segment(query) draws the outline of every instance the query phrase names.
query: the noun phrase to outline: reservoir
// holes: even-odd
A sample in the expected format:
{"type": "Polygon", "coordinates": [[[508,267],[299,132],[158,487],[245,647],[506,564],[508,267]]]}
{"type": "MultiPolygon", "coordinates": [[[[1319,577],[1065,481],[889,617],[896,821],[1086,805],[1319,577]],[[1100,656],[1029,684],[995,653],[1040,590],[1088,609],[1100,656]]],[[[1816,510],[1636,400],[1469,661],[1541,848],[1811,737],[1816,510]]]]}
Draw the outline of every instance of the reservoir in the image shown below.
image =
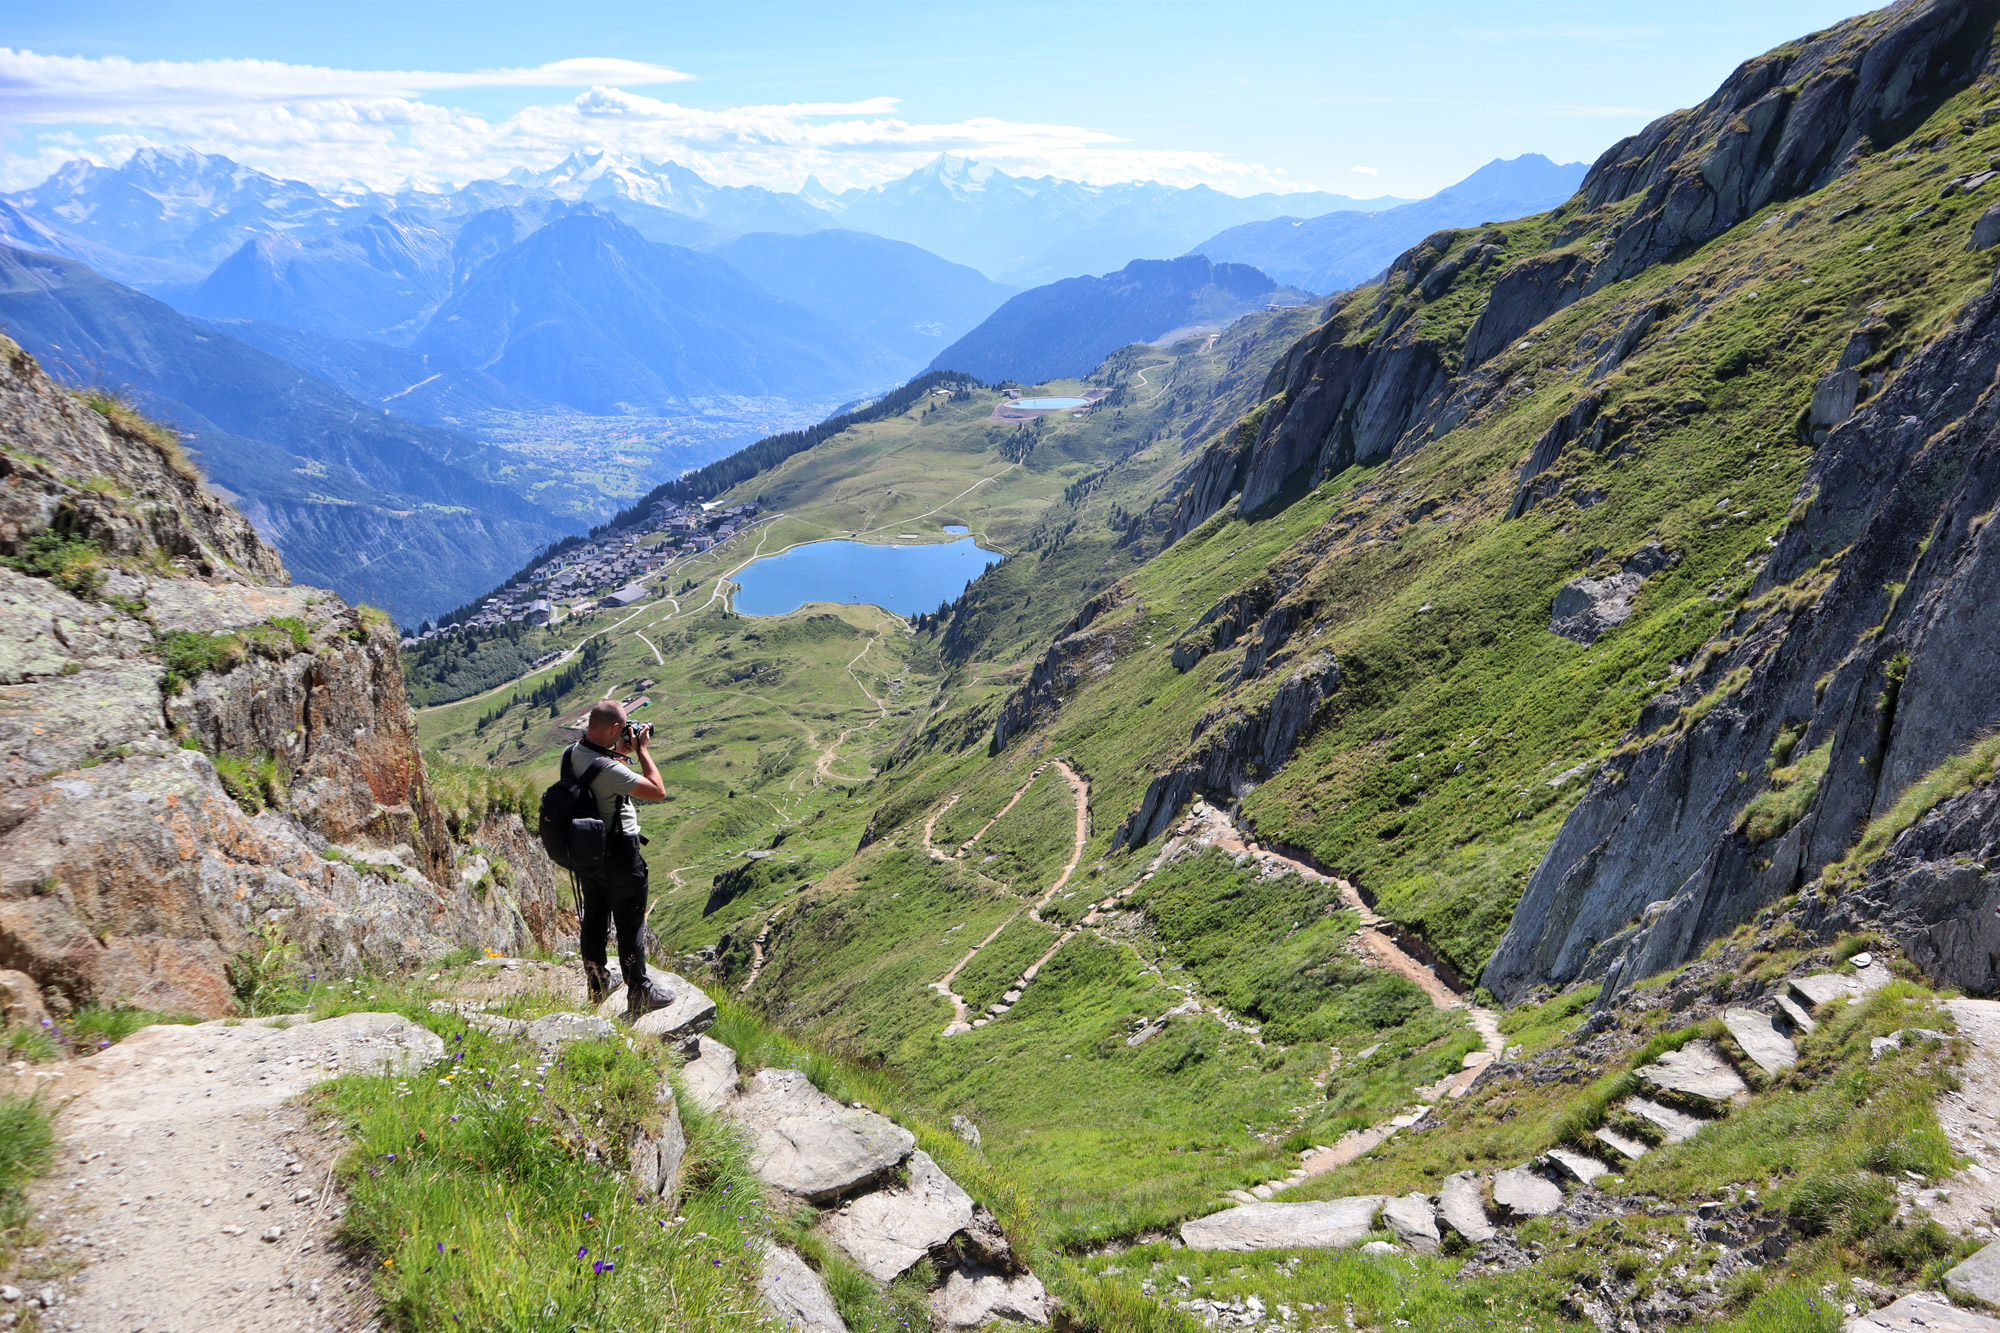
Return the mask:
{"type": "Polygon", "coordinates": [[[1090,399],[1078,397],[1045,397],[1043,398],[1023,398],[1002,405],[1037,411],[1074,409],[1089,406],[1090,399]]]}
{"type": "Polygon", "coordinates": [[[843,540],[816,542],[754,561],[732,577],[739,586],[733,605],[740,614],[759,616],[783,615],[813,601],[878,605],[905,617],[936,610],[940,603],[955,599],[969,582],[1002,557],[968,538],[946,543],[887,545],[843,540]]]}

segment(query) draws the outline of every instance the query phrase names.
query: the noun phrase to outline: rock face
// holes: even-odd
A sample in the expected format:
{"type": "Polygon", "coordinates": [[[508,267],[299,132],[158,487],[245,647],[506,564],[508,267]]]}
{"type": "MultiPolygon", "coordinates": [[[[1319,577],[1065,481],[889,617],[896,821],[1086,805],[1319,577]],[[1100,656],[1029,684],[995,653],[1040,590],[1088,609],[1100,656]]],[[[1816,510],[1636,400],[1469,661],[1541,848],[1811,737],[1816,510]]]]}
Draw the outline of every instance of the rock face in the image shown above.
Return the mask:
{"type": "Polygon", "coordinates": [[[1656,542],[1627,557],[1616,571],[1599,577],[1582,577],[1567,584],[1558,592],[1552,607],[1550,632],[1580,643],[1591,643],[1633,615],[1633,600],[1647,577],[1675,562],[1656,542]]]}
{"type": "Polygon", "coordinates": [[[669,1208],[678,1200],[680,1191],[680,1169],[686,1153],[687,1140],[676,1097],[671,1085],[663,1082],[658,1092],[659,1113],[657,1125],[637,1133],[629,1146],[629,1172],[639,1190],[664,1200],[669,1208]]]}
{"type": "Polygon", "coordinates": [[[321,974],[404,967],[466,943],[501,948],[551,941],[566,919],[545,861],[511,822],[521,873],[464,880],[456,845],[431,793],[397,666],[394,630],[380,614],[357,612],[326,591],[285,586],[283,566],[243,519],[208,491],[168,437],[115,425],[49,382],[29,359],[0,347],[0,551],[17,555],[63,540],[79,562],[46,579],[0,569],[0,961],[70,1003],[131,1004],[218,1016],[235,1009],[227,964],[253,947],[253,931],[275,930],[299,945],[303,961],[321,974]]]}
{"type": "Polygon", "coordinates": [[[1153,778],[1138,807],[1127,816],[1112,838],[1112,849],[1142,845],[1165,831],[1188,801],[1197,795],[1214,796],[1227,806],[1243,783],[1272,771],[1287,760],[1339,683],[1339,666],[1331,656],[1319,653],[1289,672],[1263,702],[1205,717],[1197,724],[1187,753],[1172,769],[1153,778]]]}
{"type": "Polygon", "coordinates": [[[1843,1333],[2000,1333],[2000,1319],[1953,1306],[1936,1297],[1914,1294],[1901,1298],[1881,1309],[1852,1316],[1843,1324],[1843,1333]]]}
{"type": "Polygon", "coordinates": [[[1112,628],[1091,630],[1093,623],[1123,603],[1115,589],[1090,600],[1058,634],[1054,643],[1032,668],[1028,680],[1007,696],[995,721],[990,750],[996,754],[1004,748],[1009,738],[1047,722],[1077,690],[1109,673],[1120,656],[1129,651],[1140,618],[1124,617],[1112,628]]]}
{"type": "Polygon", "coordinates": [[[908,1157],[908,1184],[867,1193],[827,1216],[820,1229],[852,1257],[858,1266],[878,1281],[889,1282],[973,1223],[975,1206],[970,1196],[944,1173],[928,1155],[918,1150],[908,1157]]]}
{"type": "MultiPolygon", "coordinates": [[[[1655,738],[1613,758],[1569,816],[1536,873],[1481,980],[1505,1000],[1533,986],[1603,976],[1607,998],[1629,982],[1681,963],[1770,901],[1803,888],[1914,781],[2000,723],[2000,694],[1986,665],[2000,659],[2000,606],[1986,592],[2000,573],[2000,536],[1984,520],[2000,482],[2000,444],[1985,396],[2000,357],[2000,295],[1977,298],[1876,397],[1832,431],[1805,476],[1792,520],[1776,539],[1755,590],[1782,589],[1844,550],[1830,578],[1723,625],[1727,645],[1643,711],[1636,733],[1655,738]],[[1802,819],[1757,846],[1740,833],[1745,806],[1764,789],[1765,760],[1784,727],[1802,728],[1795,754],[1826,750],[1825,769],[1802,819]],[[1691,725],[1672,724],[1728,680],[1691,725]]],[[[1978,945],[1994,927],[1972,911],[1992,890],[1981,874],[1922,858],[1979,840],[1992,807],[1984,798],[1964,798],[1911,844],[1908,861],[1871,868],[1869,883],[1826,911],[1829,921],[1880,904],[1928,965],[1962,985],[1991,970],[1978,945]],[[1893,901],[1902,892],[1899,868],[1914,879],[1908,904],[1893,901]]],[[[1937,15],[1939,7],[1914,5],[1898,12],[1937,15]]]]}
{"type": "Polygon", "coordinates": [[[1371,1232],[1375,1217],[1389,1201],[1386,1196],[1358,1196],[1318,1202],[1262,1202],[1247,1204],[1183,1223],[1180,1237],[1190,1249],[1240,1251],[1279,1248],[1339,1248],[1359,1242],[1371,1232]]]}
{"type": "Polygon", "coordinates": [[[731,1113],[749,1131],[753,1145],[751,1169],[772,1186],[815,1203],[831,1202],[856,1191],[885,1175],[910,1155],[916,1143],[913,1135],[877,1113],[844,1106],[815,1087],[802,1071],[766,1068],[753,1075],[747,1088],[730,1106],[731,1113]]]}

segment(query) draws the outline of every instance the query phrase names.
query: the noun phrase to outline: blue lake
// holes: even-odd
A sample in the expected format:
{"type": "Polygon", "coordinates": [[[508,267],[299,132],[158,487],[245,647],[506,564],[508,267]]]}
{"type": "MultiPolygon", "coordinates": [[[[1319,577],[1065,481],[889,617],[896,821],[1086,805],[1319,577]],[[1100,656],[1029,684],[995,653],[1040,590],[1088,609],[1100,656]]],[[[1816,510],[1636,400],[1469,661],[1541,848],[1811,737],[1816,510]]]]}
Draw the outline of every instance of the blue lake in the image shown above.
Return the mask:
{"type": "Polygon", "coordinates": [[[757,616],[785,615],[813,601],[878,605],[905,617],[935,610],[940,603],[958,597],[966,583],[1003,557],[967,539],[945,543],[885,545],[852,541],[829,541],[813,543],[754,561],[732,577],[739,586],[733,605],[739,613],[757,616]]]}
{"type": "Polygon", "coordinates": [[[1043,398],[1024,398],[1012,401],[1012,406],[1032,410],[1051,410],[1072,409],[1087,406],[1090,400],[1080,397],[1047,397],[1043,398]]]}

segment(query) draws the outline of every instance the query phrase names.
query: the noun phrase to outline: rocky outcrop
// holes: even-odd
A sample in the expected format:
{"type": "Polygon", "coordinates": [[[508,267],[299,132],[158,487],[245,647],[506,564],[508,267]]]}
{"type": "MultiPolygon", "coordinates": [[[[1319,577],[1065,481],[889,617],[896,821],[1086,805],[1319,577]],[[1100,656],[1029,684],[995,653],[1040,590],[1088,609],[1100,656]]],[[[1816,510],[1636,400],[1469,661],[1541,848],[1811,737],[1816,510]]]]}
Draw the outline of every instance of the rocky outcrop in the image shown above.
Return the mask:
{"type": "Polygon", "coordinates": [[[1623,279],[1720,234],[1765,206],[1825,186],[1864,143],[1878,150],[1895,142],[1982,71],[1990,54],[1985,46],[2000,9],[1992,0],[1902,0],[1745,63],[1709,98],[1694,108],[1668,114],[1604,152],[1580,189],[1591,211],[1636,199],[1588,281],[1592,290],[1623,279]]]}
{"type": "Polygon", "coordinates": [[[1832,431],[1808,470],[1788,525],[1776,539],[1756,590],[1765,595],[1732,618],[1694,672],[1643,711],[1634,744],[1607,763],[1537,869],[1482,980],[1505,1000],[1537,984],[1605,976],[1606,992],[1679,963],[1764,905],[1807,884],[1911,784],[2000,722],[2000,694],[1988,665],[2000,659],[2000,607],[1987,592],[2000,576],[2000,537],[1986,519],[2000,501],[2000,407],[1990,393],[2000,359],[2000,295],[1978,298],[1877,397],[1832,431]],[[1826,749],[1823,771],[1800,818],[1759,845],[1740,832],[1746,806],[1766,789],[1775,744],[1788,727],[1786,749],[1801,756],[1826,749]]]}
{"type": "Polygon", "coordinates": [[[2000,821],[2000,789],[1979,785],[1944,802],[1897,837],[1885,853],[1865,868],[1855,883],[1822,883],[1803,899],[1801,916],[1823,937],[1865,928],[1890,935],[1909,959],[1943,984],[1981,995],[2000,991],[2000,868],[2000,821]]]}
{"type": "Polygon", "coordinates": [[[1634,611],[1633,600],[1647,577],[1677,561],[1657,543],[1650,543],[1624,560],[1616,571],[1597,577],[1582,577],[1565,584],[1552,602],[1550,632],[1579,643],[1592,643],[1610,629],[1628,620],[1634,611]]]}
{"type": "Polygon", "coordinates": [[[1601,394],[1590,393],[1581,396],[1539,436],[1518,474],[1515,491],[1506,515],[1509,520],[1520,517],[1548,492],[1535,487],[1536,480],[1553,466],[1569,444],[1585,438],[1585,433],[1597,420],[1602,401],[1601,394]]]}
{"type": "Polygon", "coordinates": [[[995,723],[989,750],[997,755],[1012,737],[1047,722],[1076,691],[1108,674],[1121,656],[1129,651],[1141,617],[1126,617],[1108,629],[1094,630],[1089,627],[1107,612],[1124,605],[1128,596],[1115,588],[1092,598],[1060,632],[1052,645],[1032,667],[1028,679],[1004,699],[995,723]]]}
{"type": "Polygon", "coordinates": [[[1246,629],[1263,617],[1275,602],[1280,590],[1272,578],[1261,578],[1218,600],[1174,643],[1169,657],[1176,670],[1186,673],[1210,653],[1231,648],[1246,629]]]}
{"type": "Polygon", "coordinates": [[[27,357],[0,355],[0,548],[17,568],[0,568],[0,965],[25,971],[62,1003],[130,1004],[218,1016],[235,1010],[232,963],[280,936],[297,945],[306,970],[337,974],[407,966],[470,942],[505,949],[550,940],[564,916],[551,873],[513,815],[490,816],[480,832],[515,861],[502,884],[497,853],[480,852],[474,875],[432,800],[386,619],[319,590],[285,586],[283,565],[242,518],[205,488],[170,436],[112,406],[99,414],[47,380],[27,357]]]}
{"type": "Polygon", "coordinates": [[[1111,840],[1112,849],[1142,845],[1166,830],[1189,799],[1201,794],[1227,806],[1241,793],[1247,783],[1274,770],[1289,758],[1339,683],[1340,671],[1335,659],[1322,653],[1307,660],[1283,679],[1269,697],[1254,705],[1205,716],[1195,726],[1188,753],[1170,770],[1153,777],[1139,805],[1123,821],[1111,840]]]}

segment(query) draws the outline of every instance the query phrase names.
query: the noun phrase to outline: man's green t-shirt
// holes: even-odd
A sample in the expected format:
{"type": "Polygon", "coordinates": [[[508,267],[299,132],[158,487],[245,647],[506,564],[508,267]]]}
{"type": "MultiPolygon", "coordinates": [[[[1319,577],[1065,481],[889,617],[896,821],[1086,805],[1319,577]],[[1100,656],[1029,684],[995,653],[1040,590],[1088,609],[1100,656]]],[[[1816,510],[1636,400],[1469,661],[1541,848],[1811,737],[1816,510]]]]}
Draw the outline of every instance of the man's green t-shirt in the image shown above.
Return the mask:
{"type": "MultiPolygon", "coordinates": [[[[601,816],[608,827],[634,838],[640,835],[635,802],[625,798],[642,780],[642,776],[613,756],[611,762],[602,769],[591,787],[601,816]]],[[[606,753],[583,743],[567,751],[568,776],[580,778],[589,768],[594,759],[606,753]]]]}

